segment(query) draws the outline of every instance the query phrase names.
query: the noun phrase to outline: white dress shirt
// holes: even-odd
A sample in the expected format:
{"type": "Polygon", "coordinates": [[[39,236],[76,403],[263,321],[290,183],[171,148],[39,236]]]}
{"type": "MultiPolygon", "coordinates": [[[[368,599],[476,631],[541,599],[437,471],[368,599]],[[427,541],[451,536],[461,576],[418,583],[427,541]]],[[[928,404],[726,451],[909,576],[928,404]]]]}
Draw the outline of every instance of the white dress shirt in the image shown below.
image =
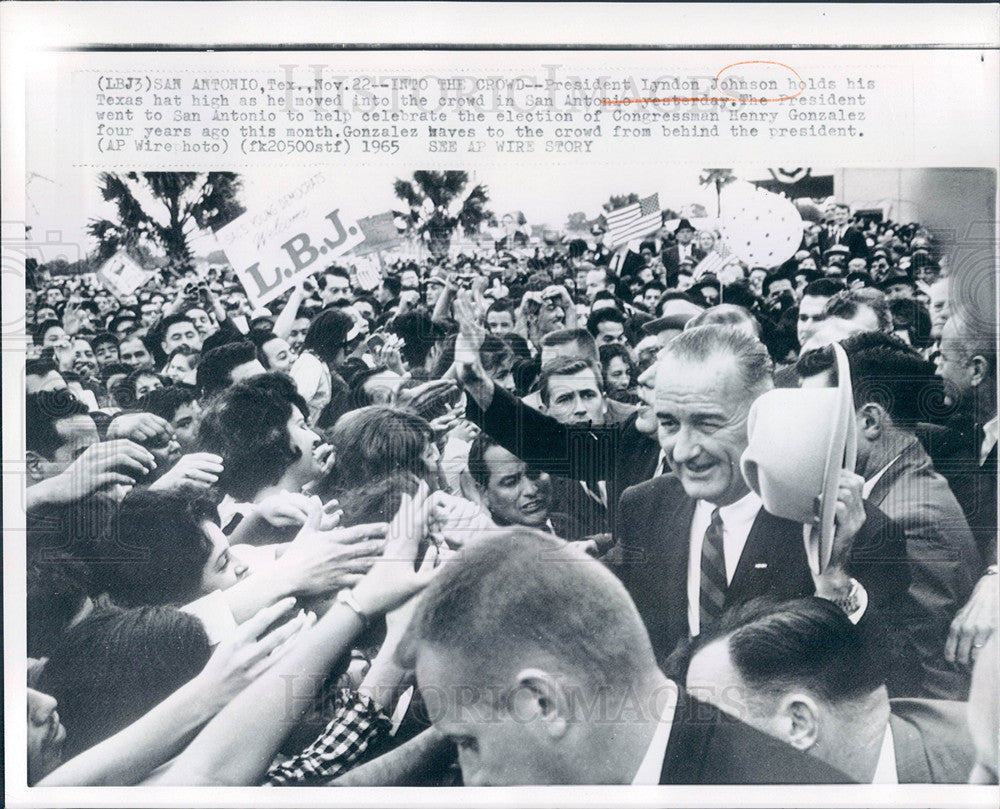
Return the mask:
{"type": "MultiPolygon", "coordinates": [[[[759,512],[764,507],[761,499],[754,492],[750,492],[741,499],[729,505],[720,508],[720,517],[723,523],[723,542],[727,582],[731,584],[750,531],[759,512]]],[[[687,584],[689,629],[692,636],[700,634],[700,591],[702,547],[705,533],[711,522],[711,516],[716,505],[699,499],[696,504],[689,535],[689,555],[687,584]]]]}
{"type": "Polygon", "coordinates": [[[897,770],[893,736],[891,730],[891,725],[887,722],[879,758],[872,782],[874,784],[899,784],[897,770]]]}
{"type": "Polygon", "coordinates": [[[646,753],[632,781],[632,785],[658,785],[663,767],[677,701],[677,688],[675,683],[668,681],[671,693],[668,697],[646,753]]]}
{"type": "Polygon", "coordinates": [[[987,457],[992,449],[998,443],[998,416],[994,416],[991,420],[987,422],[983,425],[984,439],[980,449],[979,462],[980,466],[984,465],[987,457]]]}

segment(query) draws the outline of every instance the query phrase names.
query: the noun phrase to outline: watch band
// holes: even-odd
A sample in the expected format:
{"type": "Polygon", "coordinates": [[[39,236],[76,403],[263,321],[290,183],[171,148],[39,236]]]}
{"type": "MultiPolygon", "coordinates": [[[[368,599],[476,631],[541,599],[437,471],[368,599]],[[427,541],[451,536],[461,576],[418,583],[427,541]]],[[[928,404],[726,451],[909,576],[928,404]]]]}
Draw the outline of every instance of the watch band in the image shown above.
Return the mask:
{"type": "Polygon", "coordinates": [[[345,605],[355,613],[361,621],[366,628],[369,623],[369,618],[363,610],[357,600],[352,590],[345,588],[337,592],[336,601],[345,605]]]}

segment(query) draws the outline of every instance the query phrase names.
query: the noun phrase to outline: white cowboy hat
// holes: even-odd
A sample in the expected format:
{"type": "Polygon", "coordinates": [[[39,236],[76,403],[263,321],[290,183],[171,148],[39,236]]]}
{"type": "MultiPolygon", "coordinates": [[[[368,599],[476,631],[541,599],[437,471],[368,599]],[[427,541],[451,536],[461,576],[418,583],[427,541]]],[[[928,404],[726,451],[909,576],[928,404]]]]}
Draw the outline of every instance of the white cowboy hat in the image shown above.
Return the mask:
{"type": "Polygon", "coordinates": [[[843,348],[834,342],[839,386],[835,388],[792,388],[772,390],[760,396],[751,407],[748,418],[748,446],[741,458],[741,471],[749,487],[760,496],[767,511],[775,516],[803,523],[808,560],[814,573],[821,574],[828,564],[832,551],[835,527],[834,520],[841,469],[855,470],[857,447],[854,405],[849,365],[843,348]],[[817,516],[817,496],[819,500],[819,543],[813,542],[811,528],[817,516]]]}

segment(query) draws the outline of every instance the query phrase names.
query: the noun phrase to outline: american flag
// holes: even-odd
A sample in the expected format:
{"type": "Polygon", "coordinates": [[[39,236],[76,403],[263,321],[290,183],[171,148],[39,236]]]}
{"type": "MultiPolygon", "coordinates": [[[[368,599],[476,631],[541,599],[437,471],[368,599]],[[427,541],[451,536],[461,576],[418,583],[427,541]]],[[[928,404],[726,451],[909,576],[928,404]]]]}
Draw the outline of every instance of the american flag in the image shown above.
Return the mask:
{"type": "Polygon", "coordinates": [[[657,193],[650,196],[642,199],[638,202],[613,211],[607,217],[607,230],[604,243],[612,249],[629,241],[646,235],[656,231],[661,227],[661,213],[657,193]]]}

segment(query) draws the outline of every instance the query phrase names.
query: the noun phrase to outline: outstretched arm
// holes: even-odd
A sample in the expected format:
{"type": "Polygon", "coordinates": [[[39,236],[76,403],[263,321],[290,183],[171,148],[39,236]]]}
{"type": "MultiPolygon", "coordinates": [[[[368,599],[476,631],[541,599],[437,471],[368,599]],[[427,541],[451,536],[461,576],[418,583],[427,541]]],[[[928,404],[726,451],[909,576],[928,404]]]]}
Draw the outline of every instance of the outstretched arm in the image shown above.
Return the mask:
{"type": "Polygon", "coordinates": [[[262,611],[238,630],[234,637],[219,647],[202,672],[128,727],[63,764],[39,782],[37,786],[128,786],[142,781],[154,770],[179,752],[192,735],[231,699],[278,659],[293,637],[312,622],[304,613],[262,636],[263,632],[276,620],[286,615],[295,603],[290,597],[262,611]]]}
{"type": "Polygon", "coordinates": [[[337,601],[307,634],[267,672],[236,697],[203,730],[156,783],[195,785],[247,785],[260,783],[277,750],[293,724],[300,719],[335,662],[349,649],[352,641],[370,619],[383,614],[401,604],[425,586],[434,573],[435,549],[429,550],[419,570],[413,570],[418,546],[426,529],[428,490],[425,483],[414,499],[404,495],[398,514],[391,525],[384,553],[353,591],[354,604],[337,601]]]}

